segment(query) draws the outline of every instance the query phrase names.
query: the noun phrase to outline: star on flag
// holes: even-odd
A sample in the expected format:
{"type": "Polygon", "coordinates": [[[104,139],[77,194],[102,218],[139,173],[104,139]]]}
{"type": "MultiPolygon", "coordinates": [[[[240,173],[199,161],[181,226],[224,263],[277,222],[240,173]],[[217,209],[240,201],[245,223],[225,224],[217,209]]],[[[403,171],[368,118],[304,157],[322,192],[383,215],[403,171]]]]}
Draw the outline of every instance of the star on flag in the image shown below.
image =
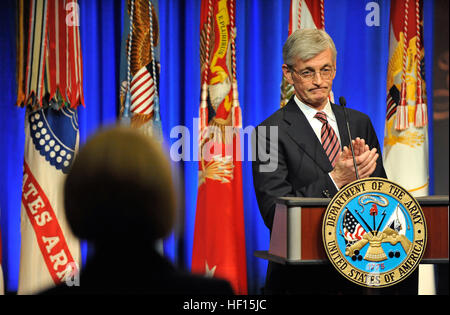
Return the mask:
{"type": "Polygon", "coordinates": [[[206,260],[205,261],[205,273],[206,277],[211,278],[213,278],[215,271],[217,266],[216,265],[214,266],[210,269],[208,264],[206,260]]]}

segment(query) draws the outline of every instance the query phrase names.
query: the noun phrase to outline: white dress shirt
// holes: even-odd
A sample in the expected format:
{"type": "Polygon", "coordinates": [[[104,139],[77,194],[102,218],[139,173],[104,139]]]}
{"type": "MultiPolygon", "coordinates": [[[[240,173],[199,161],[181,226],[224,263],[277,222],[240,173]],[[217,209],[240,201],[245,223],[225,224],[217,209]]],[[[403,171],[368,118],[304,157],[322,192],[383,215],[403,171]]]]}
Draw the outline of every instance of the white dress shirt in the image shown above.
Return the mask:
{"type": "MultiPolygon", "coordinates": [[[[319,111],[303,103],[294,95],[294,100],[307,119],[319,140],[321,143],[321,133],[322,123],[318,119],[313,117],[319,111]]],[[[326,114],[328,122],[333,129],[337,136],[340,144],[341,143],[339,131],[337,123],[336,118],[333,111],[332,111],[330,102],[328,101],[325,107],[322,111],[326,114]]]]}

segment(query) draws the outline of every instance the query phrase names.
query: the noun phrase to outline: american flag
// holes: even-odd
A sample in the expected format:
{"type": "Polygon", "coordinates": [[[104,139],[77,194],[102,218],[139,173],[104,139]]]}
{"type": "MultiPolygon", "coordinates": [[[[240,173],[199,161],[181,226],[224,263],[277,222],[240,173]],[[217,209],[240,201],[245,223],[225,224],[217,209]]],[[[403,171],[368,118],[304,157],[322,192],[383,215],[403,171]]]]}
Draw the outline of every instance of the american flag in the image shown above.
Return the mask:
{"type": "Polygon", "coordinates": [[[344,232],[344,237],[346,241],[347,246],[350,246],[357,241],[362,239],[362,237],[366,232],[356,219],[350,212],[351,211],[346,210],[346,212],[344,216],[343,226],[344,232]]]}

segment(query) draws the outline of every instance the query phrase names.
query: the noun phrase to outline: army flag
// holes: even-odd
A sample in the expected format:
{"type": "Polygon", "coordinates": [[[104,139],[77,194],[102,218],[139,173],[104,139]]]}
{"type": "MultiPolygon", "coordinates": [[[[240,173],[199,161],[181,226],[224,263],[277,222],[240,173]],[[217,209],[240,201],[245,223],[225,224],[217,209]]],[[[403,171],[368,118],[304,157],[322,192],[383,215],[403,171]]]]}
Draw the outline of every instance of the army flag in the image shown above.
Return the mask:
{"type": "MultiPolygon", "coordinates": [[[[428,123],[424,69],[423,12],[423,0],[399,0],[391,2],[390,15],[389,60],[387,72],[387,105],[383,157],[383,161],[386,172],[389,179],[401,185],[415,197],[427,196],[429,192],[428,123]]],[[[433,294],[435,290],[433,265],[419,265],[419,294],[433,294]]]]}
{"type": "Polygon", "coordinates": [[[77,106],[84,103],[82,87],[82,65],[77,1],[60,0],[33,0],[29,2],[19,1],[18,10],[17,76],[18,82],[17,105],[26,107],[25,128],[25,143],[21,213],[21,247],[18,294],[32,294],[61,283],[70,284],[79,271],[81,259],[79,240],[73,235],[66,221],[63,202],[63,183],[77,152],[79,140],[77,106]]]}
{"type": "Polygon", "coordinates": [[[390,15],[389,60],[387,72],[387,105],[384,144],[383,160],[387,175],[389,179],[401,185],[415,196],[428,196],[428,125],[424,71],[423,22],[422,1],[416,0],[403,0],[401,1],[392,1],[390,15]]]}
{"type": "Polygon", "coordinates": [[[201,4],[200,36],[201,90],[199,141],[199,169],[198,190],[192,259],[192,272],[225,279],[230,282],[236,294],[247,294],[247,285],[245,238],[240,141],[239,130],[242,125],[241,111],[238,100],[236,74],[236,56],[235,39],[236,35],[235,16],[235,0],[203,0],[201,4]]]}
{"type": "MultiPolygon", "coordinates": [[[[291,0],[289,18],[289,28],[288,37],[295,31],[299,29],[324,29],[324,0],[315,1],[317,0],[291,0]]],[[[281,84],[280,106],[283,108],[294,94],[293,86],[288,83],[283,76],[281,84]]]]}
{"type": "Polygon", "coordinates": [[[160,52],[159,35],[158,6],[158,1],[140,0],[125,0],[124,25],[121,48],[120,71],[120,78],[121,88],[120,92],[121,118],[121,123],[140,129],[146,134],[155,136],[157,139],[162,140],[162,136],[159,107],[159,77],[160,69],[159,56],[160,52]]]}

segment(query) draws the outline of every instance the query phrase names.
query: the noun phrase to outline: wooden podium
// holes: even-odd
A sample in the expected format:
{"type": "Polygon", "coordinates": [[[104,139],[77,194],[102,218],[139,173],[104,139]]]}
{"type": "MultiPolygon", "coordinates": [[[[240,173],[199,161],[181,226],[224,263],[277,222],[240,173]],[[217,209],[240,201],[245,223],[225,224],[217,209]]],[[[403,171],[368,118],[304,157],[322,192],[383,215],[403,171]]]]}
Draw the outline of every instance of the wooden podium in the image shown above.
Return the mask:
{"type": "MultiPolygon", "coordinates": [[[[256,251],[254,256],[283,264],[318,264],[329,263],[323,244],[322,235],[322,220],[328,204],[332,200],[325,198],[307,198],[283,197],[278,199],[275,213],[269,251],[256,251]]],[[[429,196],[416,198],[424,212],[428,233],[426,249],[421,262],[435,264],[449,262],[449,230],[448,226],[449,196],[429,196]]]]}

